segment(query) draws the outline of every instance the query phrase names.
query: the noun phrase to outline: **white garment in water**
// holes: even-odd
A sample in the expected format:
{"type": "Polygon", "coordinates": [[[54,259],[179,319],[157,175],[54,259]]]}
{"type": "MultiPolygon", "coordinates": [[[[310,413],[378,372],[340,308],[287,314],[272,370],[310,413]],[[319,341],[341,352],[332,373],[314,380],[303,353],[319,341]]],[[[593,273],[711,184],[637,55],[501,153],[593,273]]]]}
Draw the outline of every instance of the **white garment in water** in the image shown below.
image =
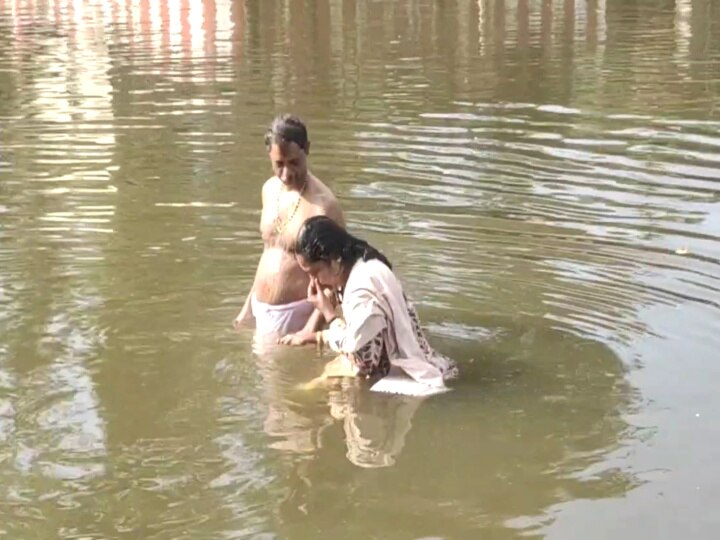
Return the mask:
{"type": "Polygon", "coordinates": [[[253,295],[251,301],[251,307],[256,326],[256,334],[264,336],[282,336],[302,330],[313,312],[314,306],[308,301],[304,299],[286,304],[273,305],[261,302],[253,295]]]}

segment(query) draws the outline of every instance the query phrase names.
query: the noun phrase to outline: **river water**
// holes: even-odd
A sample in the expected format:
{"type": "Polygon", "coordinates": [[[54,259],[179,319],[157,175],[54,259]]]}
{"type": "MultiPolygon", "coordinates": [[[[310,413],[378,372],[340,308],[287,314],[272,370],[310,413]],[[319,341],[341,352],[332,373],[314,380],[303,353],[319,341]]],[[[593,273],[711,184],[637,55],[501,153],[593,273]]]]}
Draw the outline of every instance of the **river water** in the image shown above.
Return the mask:
{"type": "Polygon", "coordinates": [[[710,538],[718,535],[720,494],[720,362],[720,2],[700,0],[0,0],[0,537],[89,539],[332,538],[434,539],[497,538],[710,538]],[[323,360],[314,348],[258,351],[249,332],[236,333],[231,325],[251,282],[261,247],[258,231],[260,187],[271,171],[261,138],[274,113],[292,111],[306,119],[312,140],[311,167],[339,196],[352,230],[386,252],[415,302],[434,346],[457,360],[463,373],[451,393],[423,401],[370,394],[350,382],[313,393],[296,388],[319,372],[323,360]]]}

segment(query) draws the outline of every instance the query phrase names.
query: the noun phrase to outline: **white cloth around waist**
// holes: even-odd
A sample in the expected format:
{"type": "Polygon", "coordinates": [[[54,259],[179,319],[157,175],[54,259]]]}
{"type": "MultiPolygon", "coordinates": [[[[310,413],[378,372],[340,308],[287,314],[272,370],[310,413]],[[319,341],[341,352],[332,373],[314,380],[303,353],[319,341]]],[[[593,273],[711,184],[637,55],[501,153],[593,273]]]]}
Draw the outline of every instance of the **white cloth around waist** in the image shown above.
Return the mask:
{"type": "Polygon", "coordinates": [[[268,335],[277,334],[281,336],[297,332],[303,329],[315,307],[308,300],[304,299],[285,304],[278,304],[276,305],[260,302],[253,293],[251,300],[251,307],[253,315],[255,319],[256,333],[263,335],[268,335]]]}

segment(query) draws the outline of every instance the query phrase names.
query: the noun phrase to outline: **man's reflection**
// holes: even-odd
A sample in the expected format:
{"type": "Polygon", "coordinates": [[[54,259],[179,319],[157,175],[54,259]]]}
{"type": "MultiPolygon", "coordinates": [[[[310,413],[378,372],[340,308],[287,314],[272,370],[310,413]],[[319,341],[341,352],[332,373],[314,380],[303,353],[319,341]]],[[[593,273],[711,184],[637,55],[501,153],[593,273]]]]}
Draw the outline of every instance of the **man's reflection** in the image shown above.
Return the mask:
{"type": "Polygon", "coordinates": [[[312,396],[297,387],[303,382],[315,376],[314,369],[320,363],[313,361],[311,352],[277,345],[272,336],[263,336],[255,335],[253,339],[253,351],[262,381],[262,395],[267,412],[263,425],[264,432],[272,438],[269,447],[295,454],[312,454],[320,448],[320,432],[332,422],[326,412],[319,409],[312,396]]]}

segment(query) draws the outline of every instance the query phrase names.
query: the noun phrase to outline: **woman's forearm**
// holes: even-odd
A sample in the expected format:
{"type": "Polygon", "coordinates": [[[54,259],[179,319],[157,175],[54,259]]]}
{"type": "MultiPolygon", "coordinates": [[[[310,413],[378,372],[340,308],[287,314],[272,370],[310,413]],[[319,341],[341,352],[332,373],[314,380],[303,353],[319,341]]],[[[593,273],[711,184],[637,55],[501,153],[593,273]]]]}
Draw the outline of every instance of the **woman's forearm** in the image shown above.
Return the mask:
{"type": "Polygon", "coordinates": [[[338,353],[351,354],[355,353],[369,341],[379,334],[386,326],[385,320],[382,316],[374,315],[369,317],[365,317],[361,319],[346,320],[340,317],[336,318],[325,332],[323,338],[330,348],[338,353]]]}

